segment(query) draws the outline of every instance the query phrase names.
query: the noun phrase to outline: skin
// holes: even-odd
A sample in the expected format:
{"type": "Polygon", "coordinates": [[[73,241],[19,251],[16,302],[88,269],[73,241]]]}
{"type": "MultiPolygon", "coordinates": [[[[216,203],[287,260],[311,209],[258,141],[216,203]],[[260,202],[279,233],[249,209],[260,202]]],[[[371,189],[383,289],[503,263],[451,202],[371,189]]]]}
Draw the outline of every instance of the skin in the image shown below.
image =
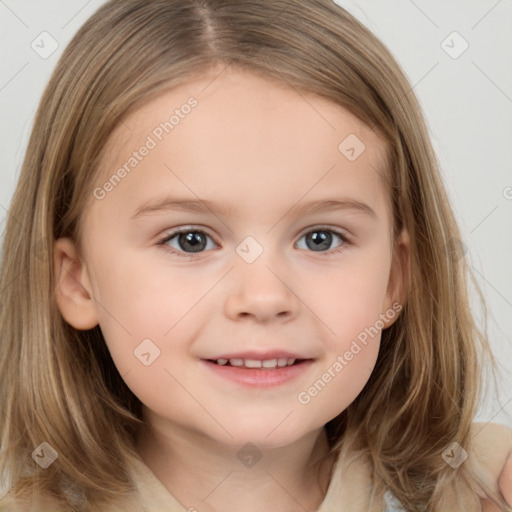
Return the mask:
{"type": "MultiPolygon", "coordinates": [[[[496,477],[498,487],[505,501],[512,507],[512,446],[506,447],[504,450],[502,444],[498,453],[492,455],[486,452],[486,457],[490,472],[493,477],[496,477]]],[[[494,503],[485,498],[481,500],[482,508],[482,512],[502,512],[494,503]]]]}
{"type": "MultiPolygon", "coordinates": [[[[405,232],[398,237],[396,253],[392,253],[390,204],[383,179],[386,144],[379,136],[340,106],[249,73],[227,69],[212,82],[214,75],[206,76],[169,91],[133,113],[113,133],[95,181],[100,187],[171,113],[193,95],[199,103],[103,200],[92,198],[83,215],[83,254],[79,254],[71,238],[61,238],[55,242],[55,264],[59,278],[56,297],[63,318],[76,329],[89,329],[99,324],[113,359],[126,383],[143,404],[147,426],[141,430],[137,448],[143,460],[170,492],[184,505],[202,510],[239,510],[242,501],[247,512],[271,506],[275,510],[315,510],[323,499],[333,461],[325,457],[327,445],[323,426],[354,401],[370,377],[378,355],[380,335],[375,336],[306,406],[297,400],[298,393],[308,389],[351,345],[352,341],[404,297],[403,269],[407,263],[409,240],[405,232]],[[230,352],[280,348],[315,359],[309,369],[292,381],[271,389],[246,388],[213,374],[199,359],[230,352]],[[138,207],[156,198],[169,195],[228,203],[229,212],[163,211],[131,219],[138,207]],[[289,211],[298,203],[329,198],[360,201],[371,208],[373,215],[356,210],[335,210],[300,214],[289,211]],[[190,255],[177,238],[160,247],[157,241],[181,226],[208,234],[206,250],[190,255]],[[327,228],[345,233],[350,242],[344,242],[334,234],[326,249],[314,251],[304,235],[327,228]],[[367,147],[355,161],[349,161],[337,148],[349,134],[355,134],[367,147]],[[248,235],[254,238],[264,251],[252,264],[245,261],[235,250],[248,235]],[[134,356],[134,350],[148,337],[161,353],[148,367],[134,356]],[[245,467],[237,457],[238,450],[251,441],[263,456],[252,468],[245,467]]],[[[385,316],[384,329],[396,320],[385,316]]]]}

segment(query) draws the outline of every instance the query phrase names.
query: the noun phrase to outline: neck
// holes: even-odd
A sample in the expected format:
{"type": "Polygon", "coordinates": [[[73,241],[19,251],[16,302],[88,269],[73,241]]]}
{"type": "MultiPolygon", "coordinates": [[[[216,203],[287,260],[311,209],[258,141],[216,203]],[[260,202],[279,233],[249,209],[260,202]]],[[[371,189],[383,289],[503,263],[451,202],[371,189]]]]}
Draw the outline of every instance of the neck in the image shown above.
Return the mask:
{"type": "Polygon", "coordinates": [[[242,446],[224,445],[200,433],[188,430],[154,417],[149,412],[150,419],[140,430],[137,441],[137,450],[143,461],[173,496],[182,504],[191,510],[206,512],[259,511],[268,509],[270,503],[273,511],[293,511],[316,510],[324,499],[333,464],[333,457],[328,455],[329,448],[324,428],[311,432],[289,445],[276,448],[260,450],[254,446],[242,446]]]}

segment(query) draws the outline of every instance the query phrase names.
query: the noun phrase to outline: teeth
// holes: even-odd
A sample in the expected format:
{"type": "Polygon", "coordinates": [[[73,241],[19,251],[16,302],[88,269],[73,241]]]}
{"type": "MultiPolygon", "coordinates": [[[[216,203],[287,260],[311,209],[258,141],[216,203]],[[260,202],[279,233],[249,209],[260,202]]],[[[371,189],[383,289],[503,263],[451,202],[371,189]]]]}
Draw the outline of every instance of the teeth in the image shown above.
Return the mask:
{"type": "MultiPolygon", "coordinates": [[[[229,360],[231,366],[239,367],[243,366],[247,368],[273,368],[289,366],[293,365],[297,359],[291,358],[286,358],[263,360],[258,360],[237,358],[233,358],[229,360]]],[[[221,358],[216,360],[217,365],[225,366],[228,362],[228,359],[221,358]]]]}
{"type": "Polygon", "coordinates": [[[258,360],[245,359],[245,366],[249,368],[261,368],[262,366],[262,361],[258,360]]]}

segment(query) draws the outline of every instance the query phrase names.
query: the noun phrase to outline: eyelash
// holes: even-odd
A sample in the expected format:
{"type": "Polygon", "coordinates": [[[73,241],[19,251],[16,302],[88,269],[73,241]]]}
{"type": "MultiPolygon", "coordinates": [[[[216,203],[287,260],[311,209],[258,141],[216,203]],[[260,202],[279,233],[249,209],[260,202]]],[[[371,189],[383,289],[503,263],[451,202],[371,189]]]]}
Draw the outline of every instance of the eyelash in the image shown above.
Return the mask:
{"type": "MultiPolygon", "coordinates": [[[[176,250],[166,245],[172,239],[181,234],[196,233],[200,233],[205,235],[213,240],[213,238],[204,231],[193,227],[187,227],[189,228],[184,228],[174,231],[169,234],[166,234],[157,241],[157,246],[163,247],[162,249],[170,252],[178,257],[191,258],[196,254],[201,254],[208,251],[203,251],[195,253],[188,253],[176,250]]],[[[331,228],[323,226],[318,226],[304,233],[300,238],[302,238],[307,235],[314,232],[328,232],[337,235],[343,243],[337,248],[326,251],[318,251],[319,254],[324,255],[331,255],[334,253],[340,253],[344,251],[347,245],[351,245],[350,239],[344,234],[331,228]]],[[[318,252],[316,251],[308,251],[311,252],[318,252]]]]}

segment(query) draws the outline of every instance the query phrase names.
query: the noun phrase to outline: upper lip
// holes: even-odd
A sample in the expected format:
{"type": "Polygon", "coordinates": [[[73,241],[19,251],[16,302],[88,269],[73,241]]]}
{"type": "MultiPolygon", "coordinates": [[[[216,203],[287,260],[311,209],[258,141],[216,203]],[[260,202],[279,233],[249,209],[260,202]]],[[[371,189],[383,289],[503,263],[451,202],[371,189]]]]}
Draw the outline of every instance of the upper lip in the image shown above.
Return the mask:
{"type": "Polygon", "coordinates": [[[270,351],[260,352],[252,351],[221,354],[221,355],[205,358],[210,360],[227,359],[243,359],[258,360],[287,359],[293,358],[294,359],[309,359],[299,354],[281,350],[272,350],[270,351]]]}

